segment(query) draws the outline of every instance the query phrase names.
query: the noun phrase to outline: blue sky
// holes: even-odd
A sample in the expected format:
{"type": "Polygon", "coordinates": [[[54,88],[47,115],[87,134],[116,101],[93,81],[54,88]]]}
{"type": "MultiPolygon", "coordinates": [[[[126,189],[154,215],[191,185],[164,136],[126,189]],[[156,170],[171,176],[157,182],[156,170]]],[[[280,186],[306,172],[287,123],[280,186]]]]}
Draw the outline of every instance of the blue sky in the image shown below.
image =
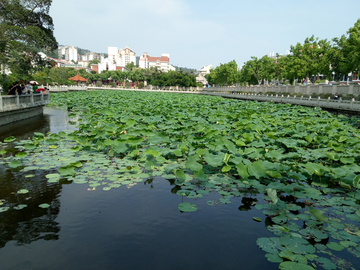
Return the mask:
{"type": "Polygon", "coordinates": [[[301,1],[287,0],[255,0],[251,1],[211,0],[133,0],[129,1],[117,0],[53,0],[50,13],[54,21],[55,29],[55,36],[60,45],[71,45],[97,52],[106,52],[109,46],[121,48],[128,46],[139,56],[146,52],[151,56],[159,56],[163,53],[170,53],[170,63],[186,67],[199,69],[204,65],[212,64],[214,68],[221,63],[226,63],[235,60],[240,67],[252,56],[261,57],[272,52],[283,54],[298,42],[303,43],[306,37],[313,36],[328,40],[343,35],[360,17],[360,0],[305,0],[301,1]]]}

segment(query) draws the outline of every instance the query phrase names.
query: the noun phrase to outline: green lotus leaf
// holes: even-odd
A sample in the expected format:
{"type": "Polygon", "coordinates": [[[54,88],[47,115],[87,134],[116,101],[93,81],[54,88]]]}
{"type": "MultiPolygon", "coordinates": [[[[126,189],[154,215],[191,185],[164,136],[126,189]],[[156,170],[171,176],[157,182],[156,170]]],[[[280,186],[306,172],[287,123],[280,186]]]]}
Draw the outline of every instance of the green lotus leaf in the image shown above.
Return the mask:
{"type": "Polygon", "coordinates": [[[186,162],[185,164],[186,168],[188,168],[193,171],[195,172],[203,169],[203,166],[197,162],[197,160],[196,156],[190,156],[186,162]]]}
{"type": "Polygon", "coordinates": [[[46,136],[42,133],[38,132],[34,132],[34,136],[37,137],[41,137],[42,138],[46,136]]]}
{"type": "Polygon", "coordinates": [[[148,148],[145,152],[145,154],[154,156],[155,157],[159,157],[161,155],[158,151],[149,149],[148,148]]]}
{"type": "Polygon", "coordinates": [[[315,174],[320,176],[324,174],[324,173],[329,170],[324,166],[316,163],[311,163],[309,162],[305,164],[305,167],[311,175],[315,173],[315,174]]]}
{"type": "Polygon", "coordinates": [[[156,133],[156,134],[148,138],[149,142],[149,143],[153,144],[157,144],[168,143],[170,142],[169,136],[164,133],[156,133]]]}
{"type": "Polygon", "coordinates": [[[282,149],[280,150],[271,150],[265,154],[265,157],[272,159],[280,160],[284,158],[283,152],[285,151],[282,149]]]}
{"type": "Polygon", "coordinates": [[[358,188],[359,188],[359,184],[360,176],[358,175],[356,175],[353,180],[353,187],[358,188]]]}
{"type": "Polygon", "coordinates": [[[16,168],[22,166],[22,162],[19,160],[13,160],[7,165],[12,168],[16,168]]]}
{"type": "Polygon", "coordinates": [[[315,258],[316,261],[321,264],[322,267],[327,270],[333,270],[337,269],[337,266],[333,263],[327,258],[321,257],[317,257],[319,258],[315,258]]]}
{"type": "Polygon", "coordinates": [[[266,190],[269,197],[274,204],[276,204],[278,202],[279,198],[277,196],[277,192],[276,190],[271,188],[267,188],[266,190]]]}
{"type": "Polygon", "coordinates": [[[229,165],[227,165],[222,168],[222,172],[226,172],[225,173],[230,171],[232,167],[229,165]]]}
{"type": "Polygon", "coordinates": [[[310,213],[318,220],[324,222],[328,222],[328,219],[323,213],[320,209],[316,209],[310,208],[310,213]]]}
{"type": "Polygon", "coordinates": [[[16,138],[12,136],[10,136],[4,139],[4,141],[5,143],[12,142],[16,140],[16,138]]]}
{"type": "Polygon", "coordinates": [[[326,246],[331,249],[337,251],[342,251],[345,247],[342,245],[338,243],[334,242],[331,242],[326,245],[326,246]]]}
{"type": "Polygon", "coordinates": [[[283,250],[284,249],[281,245],[278,239],[279,238],[273,237],[269,238],[261,238],[257,239],[256,243],[260,248],[266,252],[276,254],[278,254],[279,250],[283,250]]]}
{"type": "Polygon", "coordinates": [[[178,207],[179,210],[183,212],[193,212],[197,210],[197,206],[195,204],[189,203],[180,203],[178,207]]]}
{"type": "Polygon", "coordinates": [[[207,176],[202,169],[194,173],[194,178],[196,178],[202,181],[206,181],[208,178],[207,176]]]}
{"type": "Polygon", "coordinates": [[[280,172],[276,171],[266,171],[266,172],[270,177],[275,178],[282,178],[282,174],[281,176],[280,172]]]}
{"type": "Polygon", "coordinates": [[[0,153],[0,155],[4,155],[7,151],[5,150],[1,150],[0,153]]]}
{"type": "Polygon", "coordinates": [[[254,176],[258,179],[262,178],[267,176],[266,169],[262,163],[262,161],[256,161],[248,165],[248,172],[250,176],[254,176]]]}
{"type": "Polygon", "coordinates": [[[25,204],[19,204],[19,205],[14,207],[15,210],[20,210],[27,207],[27,205],[25,204]]]}
{"type": "Polygon", "coordinates": [[[116,153],[125,153],[127,150],[128,149],[125,143],[122,143],[116,142],[112,148],[116,153]]]}
{"type": "Polygon", "coordinates": [[[69,176],[69,175],[71,176],[76,174],[76,173],[73,166],[66,166],[64,167],[60,167],[58,170],[61,175],[65,176],[69,176]]]}
{"type": "Polygon", "coordinates": [[[17,192],[19,194],[24,194],[29,193],[29,190],[25,189],[22,189],[17,192]]]}
{"type": "Polygon", "coordinates": [[[17,159],[18,158],[22,158],[28,156],[28,153],[24,152],[20,152],[16,154],[17,159]]]}
{"type": "Polygon", "coordinates": [[[247,168],[248,170],[248,166],[243,164],[244,163],[239,163],[238,165],[237,163],[236,169],[237,167],[237,171],[240,176],[245,179],[249,177],[249,174],[247,168]]]}
{"type": "Polygon", "coordinates": [[[308,135],[304,137],[307,142],[310,143],[312,142],[313,138],[311,135],[308,135]]]}
{"type": "Polygon", "coordinates": [[[5,212],[9,210],[11,208],[7,207],[0,207],[0,213],[3,212],[5,212]]]}
{"type": "Polygon", "coordinates": [[[242,136],[245,140],[248,144],[249,143],[252,142],[255,138],[253,134],[247,133],[243,133],[242,136]]]}
{"type": "Polygon", "coordinates": [[[223,142],[226,147],[231,153],[236,154],[238,150],[235,144],[232,142],[226,139],[223,139],[223,142]]]}
{"type": "Polygon", "coordinates": [[[186,180],[186,176],[183,170],[179,169],[177,169],[175,173],[176,177],[178,180],[178,181],[183,182],[186,180]]]}
{"type": "Polygon", "coordinates": [[[279,263],[283,262],[283,258],[280,257],[279,254],[275,253],[268,253],[266,254],[265,255],[266,259],[271,262],[275,263],[279,263]]]}
{"type": "Polygon", "coordinates": [[[306,264],[295,262],[290,261],[286,261],[281,263],[280,262],[279,269],[282,270],[314,270],[314,268],[306,264]]]}
{"type": "Polygon", "coordinates": [[[340,161],[344,164],[351,164],[355,162],[355,159],[351,157],[347,158],[343,157],[339,159],[341,160],[340,161]]]}
{"type": "Polygon", "coordinates": [[[204,158],[207,163],[212,166],[215,167],[221,166],[223,164],[223,160],[225,155],[221,154],[217,155],[209,154],[211,153],[206,153],[205,155],[204,153],[204,158]]]}
{"type": "Polygon", "coordinates": [[[41,204],[37,207],[44,208],[45,209],[50,207],[50,205],[46,203],[42,203],[44,204],[41,204]]]}

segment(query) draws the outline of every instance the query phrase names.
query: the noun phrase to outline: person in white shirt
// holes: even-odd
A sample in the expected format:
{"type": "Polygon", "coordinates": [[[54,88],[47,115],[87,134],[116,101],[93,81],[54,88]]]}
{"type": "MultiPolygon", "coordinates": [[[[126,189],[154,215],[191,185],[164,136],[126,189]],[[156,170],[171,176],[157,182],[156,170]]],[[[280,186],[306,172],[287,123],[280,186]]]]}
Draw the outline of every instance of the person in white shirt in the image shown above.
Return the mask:
{"type": "Polygon", "coordinates": [[[32,87],[30,83],[28,82],[25,86],[25,90],[24,88],[25,93],[23,91],[23,94],[30,94],[32,93],[32,87]]]}

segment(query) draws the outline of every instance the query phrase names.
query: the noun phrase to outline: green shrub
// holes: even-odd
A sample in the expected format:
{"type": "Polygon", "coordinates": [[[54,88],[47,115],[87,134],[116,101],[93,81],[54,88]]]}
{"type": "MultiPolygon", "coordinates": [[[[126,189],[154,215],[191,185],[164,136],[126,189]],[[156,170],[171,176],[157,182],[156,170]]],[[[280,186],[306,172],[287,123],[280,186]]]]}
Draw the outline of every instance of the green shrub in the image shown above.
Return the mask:
{"type": "Polygon", "coordinates": [[[101,81],[96,81],[96,85],[95,83],[96,87],[101,87],[103,85],[101,81]]]}
{"type": "Polygon", "coordinates": [[[138,85],[139,89],[143,89],[144,87],[144,82],[140,82],[138,85]]]}
{"type": "Polygon", "coordinates": [[[127,88],[131,88],[131,83],[128,81],[126,81],[125,86],[127,88]]]}
{"type": "Polygon", "coordinates": [[[114,82],[110,82],[109,85],[114,88],[116,87],[116,83],[114,82]]]}

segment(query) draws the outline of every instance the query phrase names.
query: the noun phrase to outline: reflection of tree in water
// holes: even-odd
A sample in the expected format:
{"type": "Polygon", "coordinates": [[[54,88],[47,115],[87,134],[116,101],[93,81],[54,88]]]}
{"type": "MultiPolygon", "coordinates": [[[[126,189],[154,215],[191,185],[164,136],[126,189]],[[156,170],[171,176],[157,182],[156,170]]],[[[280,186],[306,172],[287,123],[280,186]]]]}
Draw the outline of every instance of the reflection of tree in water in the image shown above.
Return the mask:
{"type": "Polygon", "coordinates": [[[57,240],[60,229],[59,224],[55,221],[60,210],[60,202],[58,198],[62,187],[60,183],[48,183],[44,172],[39,170],[38,172],[31,171],[25,174],[35,174],[35,177],[29,178],[25,178],[24,174],[6,169],[0,165],[0,199],[5,200],[3,206],[11,207],[8,211],[0,213],[1,220],[0,225],[0,248],[5,246],[8,241],[16,241],[18,245],[29,244],[40,239],[49,240],[57,240]],[[24,209],[16,210],[12,208],[21,204],[28,205],[24,209]],[[26,189],[30,191],[26,194],[20,194],[16,193],[21,189],[26,189]],[[38,207],[42,203],[47,203],[51,206],[45,209],[38,207]]]}
{"type": "Polygon", "coordinates": [[[251,207],[255,205],[258,201],[257,198],[245,197],[243,197],[242,200],[243,205],[239,206],[238,210],[239,209],[241,211],[247,211],[251,210],[251,207]]]}

